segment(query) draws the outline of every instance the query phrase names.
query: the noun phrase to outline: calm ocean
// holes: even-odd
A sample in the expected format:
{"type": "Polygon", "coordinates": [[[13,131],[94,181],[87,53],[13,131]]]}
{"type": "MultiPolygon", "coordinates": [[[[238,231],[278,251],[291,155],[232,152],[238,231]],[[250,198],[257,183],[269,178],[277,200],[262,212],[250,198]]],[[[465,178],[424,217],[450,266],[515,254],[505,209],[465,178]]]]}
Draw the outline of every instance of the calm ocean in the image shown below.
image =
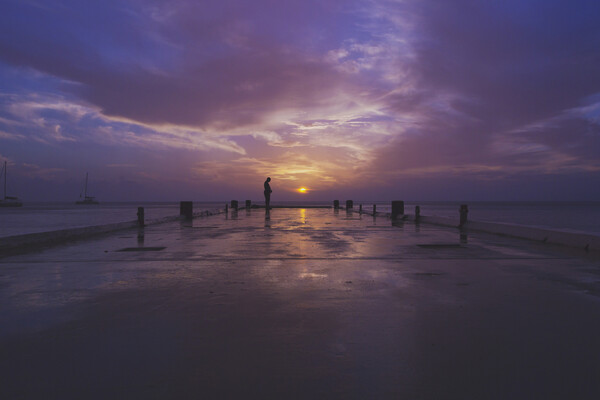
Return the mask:
{"type": "MultiPolygon", "coordinates": [[[[0,237],[70,228],[98,225],[136,220],[137,207],[144,207],[146,220],[151,220],[179,214],[179,204],[175,202],[170,203],[103,203],[92,206],[82,206],[69,203],[26,203],[22,208],[0,208],[0,237]]],[[[469,219],[473,220],[508,223],[570,231],[590,233],[600,235],[600,202],[466,202],[469,206],[469,219]]],[[[459,202],[405,202],[405,213],[414,214],[415,205],[421,206],[421,215],[432,215],[458,218],[459,202]]],[[[199,211],[224,207],[225,201],[216,203],[194,202],[194,210],[199,211]]],[[[390,201],[375,202],[378,212],[390,212],[390,201]]],[[[373,202],[354,201],[356,210],[361,202],[365,210],[372,210],[373,202]]],[[[306,204],[330,204],[332,202],[307,202],[306,204]]],[[[284,204],[293,202],[273,202],[273,204],[284,204]]]]}
{"type": "MultiPolygon", "coordinates": [[[[173,202],[158,203],[154,202],[145,203],[141,202],[104,202],[97,205],[76,205],[72,203],[38,203],[26,203],[20,208],[0,208],[0,237],[42,232],[71,228],[91,226],[137,220],[137,207],[144,207],[145,219],[148,221],[169,216],[175,216],[179,214],[179,203],[173,202]]],[[[195,211],[224,207],[225,202],[217,204],[213,203],[195,203],[195,211]]]]}

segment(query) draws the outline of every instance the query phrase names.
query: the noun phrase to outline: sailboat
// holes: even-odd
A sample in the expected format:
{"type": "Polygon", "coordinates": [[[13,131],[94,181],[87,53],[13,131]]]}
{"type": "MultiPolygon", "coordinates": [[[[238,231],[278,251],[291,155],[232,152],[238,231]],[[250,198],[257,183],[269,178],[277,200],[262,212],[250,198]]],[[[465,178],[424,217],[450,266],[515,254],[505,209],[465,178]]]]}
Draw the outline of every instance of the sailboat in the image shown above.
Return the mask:
{"type": "Polygon", "coordinates": [[[84,195],[83,200],[80,192],[80,199],[74,204],[81,205],[92,205],[99,204],[99,202],[94,198],[96,197],[88,196],[87,193],[88,178],[88,174],[86,171],[86,176],[84,190],[84,195]]]}
{"type": "Polygon", "coordinates": [[[3,168],[4,184],[4,195],[2,199],[0,199],[0,207],[20,207],[23,205],[22,201],[18,199],[18,197],[11,196],[7,196],[6,194],[7,178],[7,163],[5,160],[3,168]]]}

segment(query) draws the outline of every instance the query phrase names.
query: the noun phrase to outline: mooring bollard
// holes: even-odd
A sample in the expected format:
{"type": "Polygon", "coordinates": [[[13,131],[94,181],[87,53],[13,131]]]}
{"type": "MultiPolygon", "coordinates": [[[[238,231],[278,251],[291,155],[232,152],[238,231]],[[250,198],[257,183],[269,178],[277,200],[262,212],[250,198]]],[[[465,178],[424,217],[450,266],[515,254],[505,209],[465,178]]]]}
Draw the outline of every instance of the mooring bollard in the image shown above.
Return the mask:
{"type": "Polygon", "coordinates": [[[392,201],[392,205],[391,203],[392,208],[391,217],[392,219],[396,219],[399,215],[403,215],[404,213],[404,201],[392,201]]]}
{"type": "Polygon", "coordinates": [[[232,200],[231,202],[231,206],[232,210],[236,210],[237,212],[238,208],[238,201],[236,200],[232,200]]]}
{"type": "Polygon", "coordinates": [[[145,226],[144,217],[144,207],[138,207],[137,216],[138,221],[138,225],[141,227],[145,226]]]}
{"type": "Polygon", "coordinates": [[[346,203],[346,209],[348,210],[353,209],[353,201],[351,200],[347,200],[346,203]]]}
{"type": "Polygon", "coordinates": [[[334,199],[333,204],[334,209],[337,209],[335,210],[339,209],[339,200],[335,200],[334,199]]]}
{"type": "Polygon", "coordinates": [[[180,216],[184,216],[187,219],[192,219],[193,217],[193,202],[191,201],[181,201],[180,204],[180,216]]]}
{"type": "Polygon", "coordinates": [[[418,221],[420,218],[420,206],[415,206],[415,221],[418,221]]]}
{"type": "Polygon", "coordinates": [[[245,207],[248,211],[251,207],[251,200],[246,200],[245,203],[245,207]]]}
{"type": "Polygon", "coordinates": [[[459,211],[460,213],[460,221],[459,226],[462,226],[467,223],[468,215],[468,205],[466,204],[461,204],[460,207],[459,211]]]}

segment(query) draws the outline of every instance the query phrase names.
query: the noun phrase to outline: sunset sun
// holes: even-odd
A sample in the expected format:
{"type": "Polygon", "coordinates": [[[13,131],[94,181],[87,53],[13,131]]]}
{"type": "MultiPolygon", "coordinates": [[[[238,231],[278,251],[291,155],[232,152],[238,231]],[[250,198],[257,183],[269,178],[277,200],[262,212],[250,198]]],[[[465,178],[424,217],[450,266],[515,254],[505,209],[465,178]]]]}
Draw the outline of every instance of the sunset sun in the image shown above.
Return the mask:
{"type": "Polygon", "coordinates": [[[307,193],[308,191],[308,189],[304,187],[302,187],[298,189],[297,188],[298,192],[303,193],[307,193]]]}

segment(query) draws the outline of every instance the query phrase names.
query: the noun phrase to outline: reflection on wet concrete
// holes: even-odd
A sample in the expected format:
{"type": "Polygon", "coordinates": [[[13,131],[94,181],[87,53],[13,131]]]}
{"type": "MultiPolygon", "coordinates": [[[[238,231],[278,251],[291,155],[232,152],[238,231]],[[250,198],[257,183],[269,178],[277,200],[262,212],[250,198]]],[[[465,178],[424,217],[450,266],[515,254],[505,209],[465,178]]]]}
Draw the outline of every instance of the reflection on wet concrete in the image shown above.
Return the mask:
{"type": "Polygon", "coordinates": [[[549,247],[534,247],[528,242],[472,233],[468,239],[454,229],[400,221],[392,225],[389,220],[316,209],[275,209],[270,212],[238,213],[235,219],[221,216],[195,219],[191,225],[178,223],[145,227],[142,241],[133,232],[0,259],[0,386],[6,398],[391,398],[490,398],[550,398],[559,393],[575,398],[596,398],[600,390],[595,374],[600,368],[600,308],[598,301],[600,273],[594,261],[570,257],[549,247]],[[165,249],[158,251],[116,251],[135,247],[165,249]]]}
{"type": "Polygon", "coordinates": [[[459,229],[460,235],[460,243],[466,244],[467,242],[468,244],[468,232],[464,229],[459,229]]]}
{"type": "Polygon", "coordinates": [[[141,228],[138,228],[137,236],[138,246],[143,246],[145,237],[145,234],[144,227],[139,227],[141,228]]]}

